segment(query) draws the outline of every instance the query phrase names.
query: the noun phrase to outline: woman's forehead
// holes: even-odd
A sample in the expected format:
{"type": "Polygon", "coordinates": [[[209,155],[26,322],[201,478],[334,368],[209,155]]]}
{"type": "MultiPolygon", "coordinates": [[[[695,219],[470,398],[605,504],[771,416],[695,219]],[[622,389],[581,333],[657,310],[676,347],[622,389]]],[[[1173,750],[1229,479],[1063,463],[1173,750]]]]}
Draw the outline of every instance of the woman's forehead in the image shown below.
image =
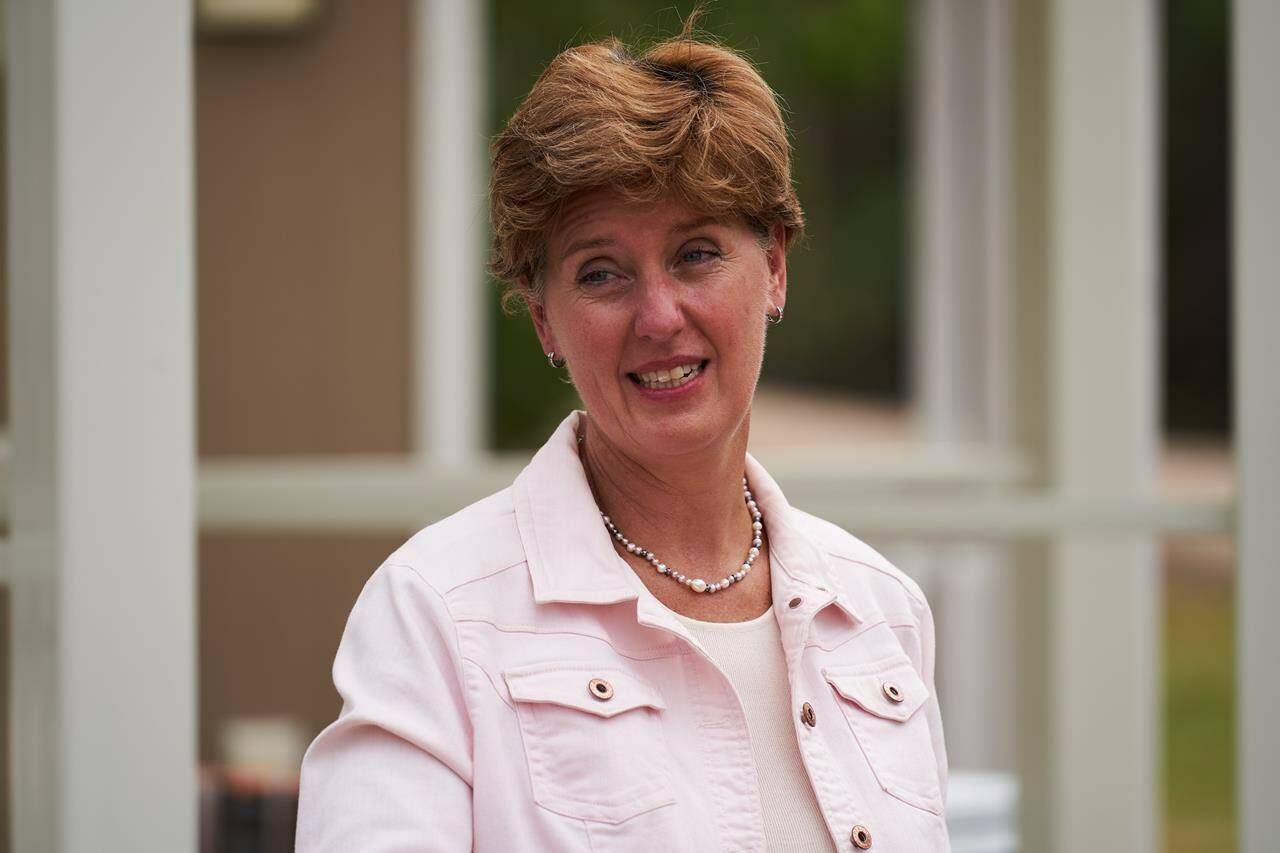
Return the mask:
{"type": "Polygon", "coordinates": [[[722,223],[724,219],[696,209],[677,199],[667,198],[650,201],[630,200],[613,190],[599,189],[580,193],[567,200],[551,229],[548,244],[553,260],[558,260],[569,245],[583,239],[607,238],[610,231],[622,229],[632,232],[636,229],[652,230],[660,234],[676,233],[712,223],[722,223]]]}

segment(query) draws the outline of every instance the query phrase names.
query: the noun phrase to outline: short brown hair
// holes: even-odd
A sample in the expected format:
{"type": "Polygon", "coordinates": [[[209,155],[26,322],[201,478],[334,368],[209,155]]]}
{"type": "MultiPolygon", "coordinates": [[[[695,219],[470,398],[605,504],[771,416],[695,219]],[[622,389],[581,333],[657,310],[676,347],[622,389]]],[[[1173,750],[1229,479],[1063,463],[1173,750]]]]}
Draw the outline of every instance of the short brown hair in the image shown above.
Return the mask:
{"type": "Polygon", "coordinates": [[[580,192],[605,186],[637,202],[672,196],[704,215],[741,216],[761,235],[780,222],[788,249],[803,232],[803,214],[792,184],[790,143],[777,97],[748,60],[733,50],[694,36],[690,21],[679,36],[654,44],[638,55],[616,39],[569,48],[554,58],[491,147],[490,211],[493,238],[490,272],[509,286],[503,304],[518,296],[539,300],[546,236],[566,199],[580,192]]]}

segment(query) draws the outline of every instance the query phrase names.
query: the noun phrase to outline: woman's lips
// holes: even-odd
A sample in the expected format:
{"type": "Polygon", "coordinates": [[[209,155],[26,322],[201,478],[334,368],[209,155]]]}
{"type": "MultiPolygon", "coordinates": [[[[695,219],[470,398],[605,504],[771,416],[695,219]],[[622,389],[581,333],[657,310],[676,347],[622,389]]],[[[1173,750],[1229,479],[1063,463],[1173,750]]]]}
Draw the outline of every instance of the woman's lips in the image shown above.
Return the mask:
{"type": "Polygon", "coordinates": [[[667,390],[680,387],[694,380],[706,366],[709,360],[691,360],[685,363],[674,365],[666,369],[631,373],[627,376],[637,385],[648,390],[667,390]]]}
{"type": "Polygon", "coordinates": [[[682,395],[701,383],[701,379],[709,362],[709,358],[676,366],[666,370],[627,374],[629,379],[645,397],[664,398],[682,395]]]}

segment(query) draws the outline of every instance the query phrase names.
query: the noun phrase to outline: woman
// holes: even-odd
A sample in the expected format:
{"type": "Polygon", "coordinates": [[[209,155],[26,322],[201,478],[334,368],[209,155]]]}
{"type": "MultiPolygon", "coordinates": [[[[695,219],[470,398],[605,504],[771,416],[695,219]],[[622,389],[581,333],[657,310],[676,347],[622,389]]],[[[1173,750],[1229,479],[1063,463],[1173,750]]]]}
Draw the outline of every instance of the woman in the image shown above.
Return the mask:
{"type": "Polygon", "coordinates": [[[749,63],[730,51],[686,34],[636,56],[616,41],[571,48],[554,59],[494,145],[492,171],[493,270],[528,307],[547,360],[568,373],[586,408],[569,415],[512,486],[415,535],[374,573],[353,610],[333,670],[344,709],[308,750],[303,769],[297,848],[303,851],[946,850],[942,810],[947,769],[933,680],[934,644],[931,613],[918,587],[854,536],[791,507],[769,475],[746,453],[752,399],[761,367],[767,324],[781,322],[788,295],[785,253],[802,231],[802,214],[792,187],[786,129],[772,92],[749,63]]]}

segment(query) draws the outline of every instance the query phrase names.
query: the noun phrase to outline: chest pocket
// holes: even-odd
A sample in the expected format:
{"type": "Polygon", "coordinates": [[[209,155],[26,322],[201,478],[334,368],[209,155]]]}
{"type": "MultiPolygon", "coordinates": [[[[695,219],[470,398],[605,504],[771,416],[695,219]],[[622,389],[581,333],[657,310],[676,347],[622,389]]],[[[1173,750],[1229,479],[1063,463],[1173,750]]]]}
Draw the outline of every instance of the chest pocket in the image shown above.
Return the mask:
{"type": "Polygon", "coordinates": [[[527,760],[534,800],[548,810],[574,818],[618,824],[645,811],[676,802],[670,791],[669,754],[661,728],[661,715],[666,707],[659,692],[639,675],[614,664],[597,665],[577,661],[543,663],[504,672],[504,679],[515,705],[527,760]]]}
{"type": "Polygon", "coordinates": [[[913,806],[941,815],[943,807],[932,738],[926,714],[920,709],[929,697],[928,689],[908,658],[899,655],[876,663],[823,668],[823,675],[836,691],[839,705],[881,788],[887,793],[913,806]]]}

